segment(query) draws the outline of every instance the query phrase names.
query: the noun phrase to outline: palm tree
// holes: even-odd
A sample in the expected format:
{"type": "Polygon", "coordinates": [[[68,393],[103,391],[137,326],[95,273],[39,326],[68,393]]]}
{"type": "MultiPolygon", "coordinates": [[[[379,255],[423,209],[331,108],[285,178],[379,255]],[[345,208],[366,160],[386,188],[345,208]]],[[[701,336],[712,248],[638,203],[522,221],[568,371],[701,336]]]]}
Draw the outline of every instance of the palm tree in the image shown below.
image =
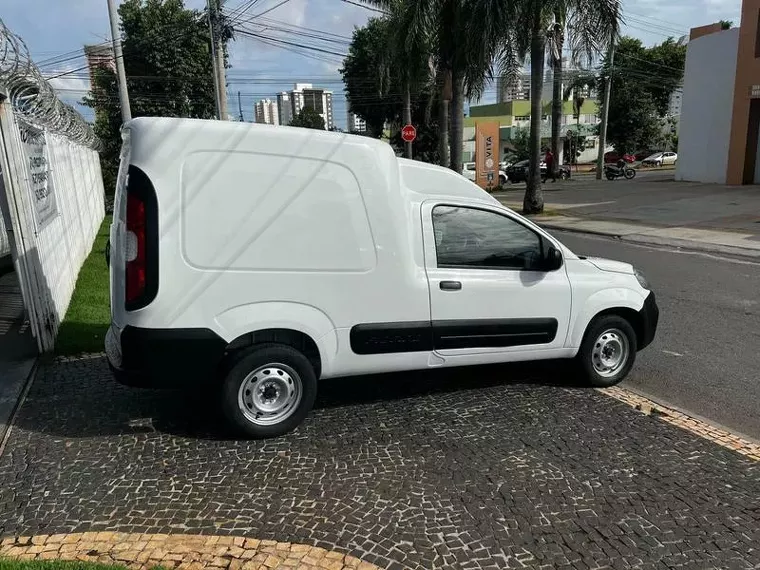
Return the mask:
{"type": "MultiPolygon", "coordinates": [[[[512,25],[504,30],[502,41],[508,52],[517,49],[522,56],[529,55],[531,63],[531,111],[529,175],[523,205],[524,213],[532,214],[543,212],[543,198],[540,177],[542,103],[541,94],[543,90],[544,56],[548,40],[552,46],[554,58],[555,89],[558,83],[561,87],[562,69],[560,39],[564,45],[565,36],[562,32],[566,26],[572,54],[588,54],[589,60],[594,53],[600,53],[618,36],[621,23],[620,0],[519,0],[516,9],[509,21],[512,25]],[[528,22],[529,26],[517,26],[515,22],[528,22]]],[[[558,110],[555,102],[552,113],[558,124],[561,119],[561,100],[558,110]]],[[[511,53],[507,53],[507,58],[514,57],[511,53]]],[[[555,90],[554,99],[559,99],[555,90]]]]}
{"type": "MultiPolygon", "coordinates": [[[[494,2],[481,0],[363,0],[389,12],[391,18],[397,18],[395,28],[398,32],[390,43],[389,50],[395,60],[394,64],[406,69],[405,73],[418,68],[414,60],[424,54],[427,62],[432,54],[437,68],[437,84],[439,88],[439,127],[441,164],[460,172],[462,167],[464,99],[481,95],[490,76],[491,63],[498,48],[494,38],[498,37],[498,22],[505,22],[507,8],[513,0],[501,0],[499,8],[495,11],[501,19],[479,19],[476,13],[480,8],[494,2]]],[[[409,76],[412,80],[415,76],[413,70],[409,76]]]]}

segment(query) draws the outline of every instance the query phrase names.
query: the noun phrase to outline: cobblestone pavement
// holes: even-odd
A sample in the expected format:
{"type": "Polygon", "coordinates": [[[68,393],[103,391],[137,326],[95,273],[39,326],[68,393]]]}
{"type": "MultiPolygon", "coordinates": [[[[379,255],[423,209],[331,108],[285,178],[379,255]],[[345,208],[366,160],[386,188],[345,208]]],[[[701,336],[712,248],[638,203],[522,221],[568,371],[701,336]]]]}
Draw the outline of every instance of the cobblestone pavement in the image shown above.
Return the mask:
{"type": "Polygon", "coordinates": [[[166,569],[199,570],[204,568],[236,570],[381,570],[376,566],[345,554],[307,545],[229,536],[178,535],[106,532],[87,532],[79,533],[7,538],[0,541],[0,556],[28,560],[62,559],[125,565],[138,570],[149,570],[159,566],[166,569]]]}
{"type": "Polygon", "coordinates": [[[539,378],[562,378],[562,366],[468,369],[323,382],[317,408],[297,432],[265,443],[232,439],[213,412],[209,396],[133,390],[114,385],[102,358],[57,363],[43,371],[35,381],[0,460],[0,536],[96,531],[237,535],[312,545],[349,554],[388,569],[415,568],[501,569],[506,568],[760,568],[760,464],[595,391],[558,386],[539,378]]]}

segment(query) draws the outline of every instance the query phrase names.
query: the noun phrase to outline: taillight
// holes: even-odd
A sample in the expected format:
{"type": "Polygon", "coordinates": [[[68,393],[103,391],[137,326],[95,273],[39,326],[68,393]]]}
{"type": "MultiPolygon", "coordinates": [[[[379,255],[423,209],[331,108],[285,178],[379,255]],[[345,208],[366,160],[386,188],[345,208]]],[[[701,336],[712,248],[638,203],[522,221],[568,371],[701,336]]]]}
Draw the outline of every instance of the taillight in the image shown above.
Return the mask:
{"type": "Polygon", "coordinates": [[[146,285],[146,210],[144,201],[134,194],[128,194],[127,199],[126,232],[126,302],[130,304],[138,300],[145,293],[146,285]]]}
{"type": "Polygon", "coordinates": [[[157,201],[153,186],[147,175],[137,167],[130,164],[126,190],[125,275],[125,306],[127,310],[135,310],[145,307],[156,297],[158,286],[158,248],[157,201]]]}

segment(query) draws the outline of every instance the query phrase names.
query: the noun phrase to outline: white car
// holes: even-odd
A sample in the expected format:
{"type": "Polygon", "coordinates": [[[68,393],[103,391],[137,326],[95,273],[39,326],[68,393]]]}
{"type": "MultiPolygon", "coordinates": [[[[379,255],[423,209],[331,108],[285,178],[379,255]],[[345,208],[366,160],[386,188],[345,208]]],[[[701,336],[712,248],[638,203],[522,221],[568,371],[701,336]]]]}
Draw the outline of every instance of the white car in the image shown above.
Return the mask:
{"type": "Polygon", "coordinates": [[[673,152],[659,152],[653,154],[646,158],[642,161],[642,165],[660,166],[667,165],[675,165],[677,161],[677,153],[673,152]]]}
{"type": "MultiPolygon", "coordinates": [[[[475,182],[476,180],[476,162],[467,162],[463,164],[463,168],[462,175],[469,180],[475,182]]],[[[502,185],[506,184],[508,180],[508,176],[501,168],[499,171],[499,184],[502,185]]]]}
{"type": "Polygon", "coordinates": [[[108,360],[118,380],[132,386],[217,385],[224,414],[239,431],[250,437],[276,436],[298,427],[314,403],[319,379],[388,372],[547,359],[568,359],[567,374],[577,374],[593,387],[613,386],[629,374],[637,353],[654,339],[659,314],[654,295],[643,276],[628,263],[578,256],[543,229],[498,202],[486,192],[449,169],[396,157],[391,146],[378,140],[334,132],[244,123],[166,118],[137,118],[125,124],[111,236],[110,286],[112,322],[105,341],[108,360]]]}

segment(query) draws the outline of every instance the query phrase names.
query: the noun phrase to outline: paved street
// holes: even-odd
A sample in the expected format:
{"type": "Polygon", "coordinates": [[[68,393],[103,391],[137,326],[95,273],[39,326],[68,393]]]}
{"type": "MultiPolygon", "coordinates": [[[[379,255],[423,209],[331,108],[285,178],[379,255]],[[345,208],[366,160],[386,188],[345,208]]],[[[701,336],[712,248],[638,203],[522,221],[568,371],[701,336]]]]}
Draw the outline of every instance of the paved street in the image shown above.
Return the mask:
{"type": "MultiPolygon", "coordinates": [[[[550,182],[544,185],[547,207],[556,207],[566,214],[602,220],[639,223],[663,227],[687,226],[692,228],[726,230],[755,234],[760,241],[760,189],[756,186],[731,187],[712,184],[700,184],[674,181],[672,173],[641,170],[634,180],[598,181],[587,175],[554,184],[550,182]]],[[[524,184],[515,184],[508,192],[498,193],[498,197],[503,200],[521,202],[524,191],[524,184]]]]}
{"type": "Polygon", "coordinates": [[[639,355],[635,369],[627,384],[655,397],[705,417],[760,440],[760,329],[760,264],[737,262],[706,255],[681,253],[667,249],[658,249],[624,244],[615,240],[558,232],[551,232],[577,253],[600,256],[628,261],[643,271],[653,285],[661,311],[661,318],[655,343],[639,355]]]}
{"type": "Polygon", "coordinates": [[[211,410],[208,395],[130,390],[113,383],[102,357],[57,363],[44,369],[32,387],[0,461],[0,537],[83,531],[226,534],[315,545],[353,555],[388,569],[623,568],[756,568],[760,561],[760,464],[593,390],[568,387],[566,366],[500,367],[324,381],[315,411],[295,434],[262,443],[232,439],[211,410]]]}

